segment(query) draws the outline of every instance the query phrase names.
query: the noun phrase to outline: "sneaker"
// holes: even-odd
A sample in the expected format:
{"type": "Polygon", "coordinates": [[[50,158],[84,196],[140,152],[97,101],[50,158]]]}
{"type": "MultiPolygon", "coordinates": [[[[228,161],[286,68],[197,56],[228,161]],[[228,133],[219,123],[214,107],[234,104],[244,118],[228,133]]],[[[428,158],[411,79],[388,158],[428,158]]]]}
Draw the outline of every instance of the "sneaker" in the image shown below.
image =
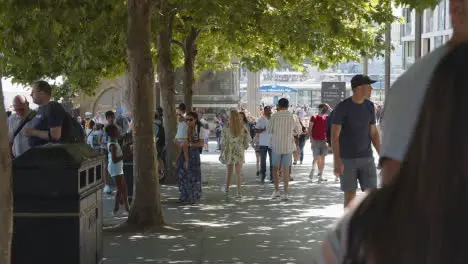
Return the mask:
{"type": "Polygon", "coordinates": [[[284,193],[282,197],[282,200],[286,200],[285,201],[289,200],[289,197],[288,193],[284,193]]]}
{"type": "Polygon", "coordinates": [[[222,186],[221,190],[224,194],[228,194],[229,193],[229,189],[224,186],[222,186]]]}
{"type": "Polygon", "coordinates": [[[120,211],[119,210],[115,210],[112,212],[112,216],[117,217],[115,216],[120,216],[120,211]]]}
{"type": "Polygon", "coordinates": [[[112,190],[109,185],[105,185],[104,190],[103,189],[104,193],[108,194],[112,194],[112,190]]]}
{"type": "Polygon", "coordinates": [[[272,195],[271,198],[271,199],[275,199],[280,198],[280,192],[275,190],[272,195]]]}
{"type": "Polygon", "coordinates": [[[260,171],[257,171],[256,174],[258,177],[260,175],[260,171]]]}
{"type": "Polygon", "coordinates": [[[241,199],[242,197],[243,196],[239,193],[237,193],[236,197],[237,199],[241,199]]]}
{"type": "Polygon", "coordinates": [[[312,180],[314,176],[313,177],[314,173],[314,169],[313,171],[312,169],[309,175],[309,179],[312,180]]]}

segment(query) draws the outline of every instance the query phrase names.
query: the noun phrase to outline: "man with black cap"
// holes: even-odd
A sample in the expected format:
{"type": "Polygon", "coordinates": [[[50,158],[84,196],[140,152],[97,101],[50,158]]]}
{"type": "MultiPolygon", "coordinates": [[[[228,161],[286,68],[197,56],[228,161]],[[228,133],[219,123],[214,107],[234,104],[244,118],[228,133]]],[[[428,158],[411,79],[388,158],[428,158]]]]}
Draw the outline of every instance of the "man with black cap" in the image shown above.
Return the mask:
{"type": "Polygon", "coordinates": [[[351,83],[353,94],[351,97],[344,100],[335,108],[332,120],[331,135],[331,140],[334,158],[334,171],[335,175],[340,177],[341,189],[344,193],[344,205],[346,208],[356,195],[357,184],[358,180],[362,191],[377,188],[377,175],[372,150],[371,141],[378,153],[380,153],[380,138],[376,125],[374,104],[369,100],[372,90],[371,84],[377,82],[364,75],[357,75],[352,78],[351,83]]]}

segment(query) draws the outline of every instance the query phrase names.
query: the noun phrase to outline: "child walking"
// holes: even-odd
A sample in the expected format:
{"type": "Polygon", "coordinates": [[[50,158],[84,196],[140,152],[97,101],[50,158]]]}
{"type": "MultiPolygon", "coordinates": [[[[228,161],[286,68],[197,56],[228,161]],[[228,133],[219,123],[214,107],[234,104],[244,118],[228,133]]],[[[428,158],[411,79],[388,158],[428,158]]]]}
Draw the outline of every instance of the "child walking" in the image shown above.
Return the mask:
{"type": "Polygon", "coordinates": [[[128,193],[127,186],[124,178],[123,171],[123,154],[120,146],[118,143],[119,132],[117,126],[113,124],[109,124],[104,131],[107,133],[109,140],[107,144],[108,152],[108,171],[110,175],[113,179],[116,184],[117,188],[115,199],[115,204],[113,212],[115,216],[119,211],[120,201],[122,200],[125,207],[126,212],[129,213],[128,193]]]}

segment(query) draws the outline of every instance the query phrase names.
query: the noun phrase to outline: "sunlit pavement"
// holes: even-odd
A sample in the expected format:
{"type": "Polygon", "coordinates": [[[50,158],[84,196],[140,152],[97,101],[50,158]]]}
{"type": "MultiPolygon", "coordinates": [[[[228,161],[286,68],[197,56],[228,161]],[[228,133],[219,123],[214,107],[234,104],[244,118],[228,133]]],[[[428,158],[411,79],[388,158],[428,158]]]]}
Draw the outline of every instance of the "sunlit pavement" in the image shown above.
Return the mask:
{"type": "MultiPolygon", "coordinates": [[[[235,199],[235,181],[228,197],[219,190],[225,180],[226,168],[218,162],[219,153],[213,152],[202,155],[203,169],[203,179],[206,183],[203,187],[203,197],[200,203],[194,206],[176,204],[178,197],[177,186],[162,186],[162,197],[166,224],[181,230],[169,233],[145,234],[120,234],[106,233],[104,243],[105,263],[127,264],[134,263],[302,263],[312,263],[326,231],[330,229],[343,212],[342,203],[342,195],[332,173],[332,157],[327,155],[325,173],[329,181],[322,183],[310,183],[308,177],[311,167],[312,157],[309,143],[305,148],[306,152],[304,165],[293,166],[293,181],[290,186],[290,201],[273,201],[269,198],[273,190],[273,185],[268,183],[262,185],[256,175],[255,154],[252,149],[247,152],[242,190],[243,198],[235,199]]],[[[113,197],[106,196],[104,204],[104,220],[106,224],[115,223],[120,219],[111,216],[113,197]]],[[[215,148],[214,143],[211,148],[215,148]]]]}

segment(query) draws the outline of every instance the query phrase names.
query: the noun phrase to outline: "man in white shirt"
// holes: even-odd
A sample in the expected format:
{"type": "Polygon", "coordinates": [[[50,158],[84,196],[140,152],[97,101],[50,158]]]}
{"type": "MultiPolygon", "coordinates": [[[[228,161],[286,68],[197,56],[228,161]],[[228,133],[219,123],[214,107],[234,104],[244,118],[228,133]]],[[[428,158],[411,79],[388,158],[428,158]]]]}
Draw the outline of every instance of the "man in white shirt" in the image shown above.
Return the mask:
{"type": "Polygon", "coordinates": [[[264,109],[264,116],[260,117],[257,122],[255,128],[255,132],[259,134],[259,141],[260,163],[260,168],[261,182],[264,183],[266,176],[266,159],[268,154],[269,158],[270,170],[270,182],[274,183],[273,176],[272,152],[270,142],[270,136],[267,130],[268,125],[272,114],[271,106],[265,106],[264,109]]]}
{"type": "Polygon", "coordinates": [[[30,146],[28,142],[28,138],[22,132],[26,128],[31,127],[31,122],[27,119],[31,112],[29,107],[29,103],[26,98],[22,95],[14,96],[13,103],[13,107],[15,111],[8,119],[8,135],[11,147],[13,157],[18,157],[28,150],[30,146]],[[14,138],[13,139],[14,134],[19,127],[23,122],[28,122],[14,138]]]}
{"type": "Polygon", "coordinates": [[[274,175],[275,190],[272,195],[272,199],[276,199],[280,197],[279,186],[279,168],[281,167],[283,176],[284,186],[284,192],[283,199],[288,200],[288,188],[290,176],[289,166],[292,164],[292,154],[296,149],[294,138],[294,134],[298,134],[301,130],[298,126],[292,114],[289,110],[289,101],[285,98],[281,98],[278,102],[278,107],[277,105],[278,112],[274,114],[271,118],[266,131],[271,135],[270,139],[272,151],[272,159],[274,175]]]}

